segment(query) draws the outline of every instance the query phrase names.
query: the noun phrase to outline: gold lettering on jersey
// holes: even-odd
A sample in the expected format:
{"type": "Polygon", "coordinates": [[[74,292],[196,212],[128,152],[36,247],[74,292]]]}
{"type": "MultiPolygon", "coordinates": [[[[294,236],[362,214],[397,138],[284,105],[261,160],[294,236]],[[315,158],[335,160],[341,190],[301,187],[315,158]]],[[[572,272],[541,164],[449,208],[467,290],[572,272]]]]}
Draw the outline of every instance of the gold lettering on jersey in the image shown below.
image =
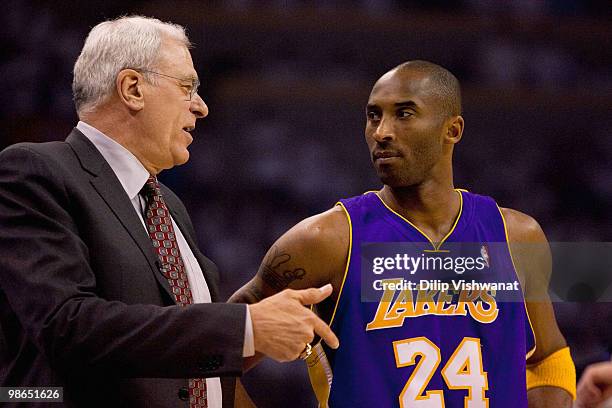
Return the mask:
{"type": "Polygon", "coordinates": [[[478,322],[486,324],[495,321],[499,313],[498,307],[495,297],[497,291],[491,290],[466,289],[460,290],[441,290],[437,289],[427,290],[412,290],[399,288],[402,281],[401,278],[384,280],[385,283],[398,284],[396,285],[386,285],[373,320],[366,325],[366,330],[373,330],[400,327],[404,324],[405,318],[413,318],[427,315],[448,316],[470,316],[478,322]]]}

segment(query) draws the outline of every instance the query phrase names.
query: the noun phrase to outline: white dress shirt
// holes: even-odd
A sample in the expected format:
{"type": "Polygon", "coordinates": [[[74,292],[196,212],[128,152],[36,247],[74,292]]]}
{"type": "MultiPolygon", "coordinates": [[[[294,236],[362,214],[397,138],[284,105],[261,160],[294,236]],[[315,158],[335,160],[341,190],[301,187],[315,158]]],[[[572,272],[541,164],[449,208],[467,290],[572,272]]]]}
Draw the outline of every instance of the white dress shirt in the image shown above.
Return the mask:
{"type": "MultiPolygon", "coordinates": [[[[146,231],[146,226],[143,215],[145,204],[144,198],[139,194],[149,177],[149,173],[136,157],[129,151],[121,145],[95,128],[80,120],[76,128],[84,134],[94,145],[110,166],[121,183],[146,231]]],[[[185,267],[194,303],[211,303],[211,297],[209,289],[199,264],[179,228],[171,217],[179,248],[185,267]]],[[[219,378],[206,378],[208,408],[222,408],[221,384],[219,378]]],[[[247,308],[245,327],[245,338],[243,350],[243,357],[255,355],[252,323],[248,307],[247,308]]]]}

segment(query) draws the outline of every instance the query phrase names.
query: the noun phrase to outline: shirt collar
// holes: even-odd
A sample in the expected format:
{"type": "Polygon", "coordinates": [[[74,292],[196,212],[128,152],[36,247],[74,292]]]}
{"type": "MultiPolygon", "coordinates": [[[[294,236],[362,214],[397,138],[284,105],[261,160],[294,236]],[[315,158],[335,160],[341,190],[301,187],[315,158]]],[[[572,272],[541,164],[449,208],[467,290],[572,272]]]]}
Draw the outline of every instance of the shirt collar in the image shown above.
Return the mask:
{"type": "Polygon", "coordinates": [[[94,145],[102,155],[116,175],[131,201],[137,196],[149,177],[149,173],[136,157],[131,152],[121,145],[92,126],[82,121],[79,121],[76,128],[84,134],[94,145]]]}

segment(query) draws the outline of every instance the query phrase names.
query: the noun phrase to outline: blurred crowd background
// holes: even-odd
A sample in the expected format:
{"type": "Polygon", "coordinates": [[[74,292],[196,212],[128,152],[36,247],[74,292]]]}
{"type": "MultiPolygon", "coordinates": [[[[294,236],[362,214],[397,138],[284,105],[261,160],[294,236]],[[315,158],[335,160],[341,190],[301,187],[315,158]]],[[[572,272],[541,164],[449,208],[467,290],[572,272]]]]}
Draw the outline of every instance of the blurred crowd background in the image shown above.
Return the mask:
{"type": "MultiPolygon", "coordinates": [[[[91,0],[87,2],[6,0],[0,18],[0,149],[16,142],[62,140],[76,123],[71,91],[72,67],[89,29],[98,22],[124,14],[142,14],[182,24],[197,47],[191,51],[203,85],[200,93],[211,109],[209,117],[198,123],[189,164],[162,174],[161,179],[182,197],[192,216],[203,252],[216,261],[223,274],[223,293],[227,297],[255,273],[263,256],[277,237],[301,219],[330,208],[340,198],[379,188],[363,137],[364,109],[371,86],[380,75],[401,62],[413,59],[431,60],[450,69],[463,84],[465,128],[464,139],[455,151],[455,186],[495,197],[501,205],[520,210],[538,218],[550,241],[612,241],[612,141],[608,133],[612,125],[612,9],[608,1],[540,0],[309,0],[147,1],[91,0]]],[[[576,279],[574,294],[555,294],[557,317],[571,346],[579,371],[588,363],[609,358],[612,341],[612,305],[597,297],[610,282],[611,269],[598,269],[598,288],[580,280],[583,272],[579,266],[568,279],[576,279]]],[[[267,361],[247,375],[243,381],[260,407],[313,407],[314,401],[302,362],[280,365],[267,361]]]]}

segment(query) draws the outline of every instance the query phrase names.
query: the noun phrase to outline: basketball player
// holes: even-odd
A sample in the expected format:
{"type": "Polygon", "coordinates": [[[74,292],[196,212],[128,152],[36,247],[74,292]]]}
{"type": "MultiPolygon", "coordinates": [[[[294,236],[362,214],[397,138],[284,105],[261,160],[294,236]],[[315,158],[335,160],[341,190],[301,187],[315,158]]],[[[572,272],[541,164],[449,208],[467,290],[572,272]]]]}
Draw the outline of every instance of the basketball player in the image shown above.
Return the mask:
{"type": "MultiPolygon", "coordinates": [[[[282,236],[267,253],[256,276],[234,295],[231,300],[252,303],[285,289],[296,289],[332,283],[334,290],[331,302],[316,309],[327,320],[340,340],[337,351],[318,344],[307,361],[314,390],[322,407],[345,408],[397,407],[412,408],[465,407],[474,408],[569,407],[575,394],[575,372],[568,348],[558,328],[547,293],[551,264],[549,247],[541,228],[533,218],[514,210],[498,207],[493,199],[453,188],[452,151],[462,137],[464,127],[458,81],[449,71],[435,64],[423,61],[410,61],[384,74],[374,85],[367,104],[365,136],[376,172],[384,185],[381,190],[342,200],[330,210],[302,221],[282,236]],[[415,242],[426,246],[424,253],[451,254],[452,243],[504,243],[502,248],[482,245],[482,253],[494,281],[519,281],[519,302],[495,300],[500,292],[469,290],[420,290],[385,288],[376,302],[362,301],[362,279],[363,243],[415,242]]],[[[420,271],[424,278],[435,279],[437,275],[420,271]]]]}

